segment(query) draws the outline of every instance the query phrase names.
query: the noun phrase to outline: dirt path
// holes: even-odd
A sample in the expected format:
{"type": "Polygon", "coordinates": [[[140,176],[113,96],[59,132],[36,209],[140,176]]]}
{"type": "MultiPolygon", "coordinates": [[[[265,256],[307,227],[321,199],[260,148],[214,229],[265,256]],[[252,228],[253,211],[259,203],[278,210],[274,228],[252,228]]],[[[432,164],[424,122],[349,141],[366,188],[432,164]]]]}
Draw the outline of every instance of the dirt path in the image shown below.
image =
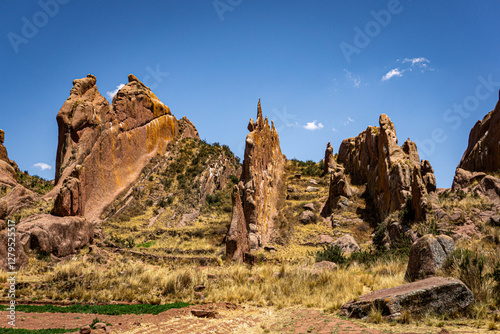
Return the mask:
{"type": "MultiPolygon", "coordinates": [[[[157,315],[125,315],[117,316],[86,314],[62,313],[29,313],[17,312],[16,317],[17,328],[32,329],[63,328],[72,329],[77,328],[90,324],[97,316],[101,321],[111,324],[110,329],[112,333],[144,334],[163,333],[189,334],[198,333],[206,333],[221,334],[236,333],[252,334],[256,333],[289,334],[310,333],[314,334],[347,333],[381,334],[389,331],[393,333],[409,333],[410,327],[384,328],[384,331],[371,328],[365,322],[343,320],[334,315],[326,314],[316,309],[291,309],[275,310],[270,308],[244,307],[226,303],[201,305],[180,309],[173,309],[157,315]],[[202,319],[192,316],[191,309],[213,309],[219,314],[217,319],[202,319]]],[[[0,312],[0,327],[7,327],[6,320],[7,312],[0,312]]],[[[420,328],[417,333],[437,333],[440,331],[430,328],[420,328]]],[[[450,331],[450,333],[466,333],[461,331],[450,331]]]]}

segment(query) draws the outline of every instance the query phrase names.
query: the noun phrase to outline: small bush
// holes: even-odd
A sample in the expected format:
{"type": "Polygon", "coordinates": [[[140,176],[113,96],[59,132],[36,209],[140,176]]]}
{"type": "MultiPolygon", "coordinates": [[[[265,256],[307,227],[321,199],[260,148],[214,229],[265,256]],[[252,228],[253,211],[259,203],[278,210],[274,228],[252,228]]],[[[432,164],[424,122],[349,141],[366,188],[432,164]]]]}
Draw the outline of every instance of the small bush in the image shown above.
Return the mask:
{"type": "Polygon", "coordinates": [[[337,246],[329,245],[325,245],[327,246],[323,246],[323,250],[317,252],[315,256],[316,262],[327,261],[333,262],[337,264],[338,265],[345,265],[349,263],[349,259],[345,256],[343,251],[337,246]]]}
{"type": "Polygon", "coordinates": [[[228,176],[230,177],[228,177],[231,182],[236,185],[239,183],[239,178],[232,174],[230,175],[228,176]]]}

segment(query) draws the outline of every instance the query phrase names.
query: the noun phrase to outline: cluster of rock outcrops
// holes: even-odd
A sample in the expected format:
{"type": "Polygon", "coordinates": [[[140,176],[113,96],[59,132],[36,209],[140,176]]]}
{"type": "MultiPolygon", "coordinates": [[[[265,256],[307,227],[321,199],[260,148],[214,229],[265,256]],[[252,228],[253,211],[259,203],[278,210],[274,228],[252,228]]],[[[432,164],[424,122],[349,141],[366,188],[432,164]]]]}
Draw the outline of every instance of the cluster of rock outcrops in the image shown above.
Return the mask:
{"type": "Polygon", "coordinates": [[[256,122],[252,118],[248,125],[249,133],[246,140],[242,174],[238,185],[234,187],[232,195],[233,209],[232,219],[226,240],[226,253],[229,258],[235,260],[243,260],[244,255],[251,250],[259,249],[269,241],[272,235],[274,220],[277,214],[279,203],[285,197],[283,177],[286,158],[281,152],[278,134],[272,121],[270,126],[267,118],[263,118],[260,100],[259,100],[256,122]]]}
{"type": "MultiPolygon", "coordinates": [[[[57,115],[59,134],[56,163],[55,187],[43,200],[54,200],[54,207],[50,215],[40,215],[31,217],[18,225],[19,238],[23,240],[19,245],[17,266],[23,266],[27,260],[25,253],[29,248],[59,256],[65,256],[91,242],[94,236],[94,222],[98,220],[104,209],[137,179],[145,165],[157,154],[164,154],[168,144],[181,133],[183,137],[199,138],[194,125],[186,118],[179,121],[172,115],[169,108],[158,99],[154,93],[133,75],[129,75],[129,83],[119,90],[110,106],[108,102],[98,91],[95,76],[89,74],[86,78],[74,80],[70,94],[57,115]]],[[[3,145],[4,135],[2,130],[0,134],[0,184],[16,188],[15,170],[3,145]]],[[[10,213],[9,198],[16,196],[11,202],[22,203],[21,199],[27,202],[33,202],[40,199],[27,190],[14,188],[0,203],[0,212],[4,218],[10,213]]],[[[6,250],[2,248],[0,253],[6,250]]]]}
{"type": "Polygon", "coordinates": [[[411,199],[411,208],[414,212],[417,220],[424,219],[428,208],[426,195],[435,190],[436,184],[432,169],[428,161],[420,161],[415,143],[408,139],[403,145],[399,146],[394,125],[387,115],[381,114],[379,121],[379,127],[369,127],[356,137],[343,140],[339,150],[338,162],[342,164],[346,172],[350,177],[353,184],[366,184],[369,193],[373,199],[380,218],[384,219],[391,213],[404,207],[411,199]]]}

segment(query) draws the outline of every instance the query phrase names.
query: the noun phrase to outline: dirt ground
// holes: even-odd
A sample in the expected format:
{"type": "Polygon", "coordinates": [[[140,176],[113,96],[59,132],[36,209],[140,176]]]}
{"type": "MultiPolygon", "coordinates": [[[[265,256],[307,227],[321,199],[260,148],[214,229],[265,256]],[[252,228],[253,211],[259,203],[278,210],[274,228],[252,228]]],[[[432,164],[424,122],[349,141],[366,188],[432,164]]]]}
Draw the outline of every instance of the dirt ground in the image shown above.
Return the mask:
{"type": "MultiPolygon", "coordinates": [[[[337,316],[314,309],[290,308],[279,310],[268,308],[241,306],[228,303],[220,303],[192,306],[181,309],[172,309],[157,315],[122,315],[118,316],[66,313],[16,313],[16,328],[33,329],[64,328],[72,329],[91,324],[96,317],[103,322],[110,324],[110,333],[144,334],[149,333],[177,333],[182,334],[205,333],[217,334],[238,333],[250,334],[259,333],[288,333],[292,334],[307,333],[348,333],[352,334],[361,333],[369,334],[388,333],[440,333],[444,329],[429,327],[424,325],[416,326],[392,326],[388,324],[378,325],[369,324],[363,321],[353,321],[341,319],[337,316]],[[194,309],[212,310],[217,312],[217,318],[213,319],[197,318],[190,312],[194,309]]],[[[467,328],[459,329],[448,329],[449,333],[479,333],[484,331],[467,328]]],[[[6,318],[8,312],[0,312],[0,333],[2,327],[7,327],[6,318]]]]}

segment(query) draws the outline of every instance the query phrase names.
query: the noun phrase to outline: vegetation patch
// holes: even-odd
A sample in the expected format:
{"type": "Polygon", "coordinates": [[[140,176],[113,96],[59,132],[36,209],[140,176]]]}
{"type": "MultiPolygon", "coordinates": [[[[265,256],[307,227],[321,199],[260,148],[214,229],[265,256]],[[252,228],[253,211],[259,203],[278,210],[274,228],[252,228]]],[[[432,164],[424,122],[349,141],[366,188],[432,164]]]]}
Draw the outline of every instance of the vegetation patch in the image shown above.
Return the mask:
{"type": "Polygon", "coordinates": [[[180,302],[181,303],[176,303],[161,305],[140,304],[134,305],[121,304],[113,305],[91,305],[77,304],[69,306],[62,306],[44,305],[40,306],[34,305],[19,305],[15,307],[17,311],[29,313],[75,313],[92,314],[113,315],[134,314],[138,315],[143,314],[151,314],[156,315],[171,309],[177,309],[189,306],[189,304],[180,302]]]}
{"type": "Polygon", "coordinates": [[[4,328],[0,327],[0,332],[4,334],[57,334],[62,333],[75,332],[79,330],[79,328],[73,329],[48,329],[30,330],[26,329],[8,328],[4,328]]]}

